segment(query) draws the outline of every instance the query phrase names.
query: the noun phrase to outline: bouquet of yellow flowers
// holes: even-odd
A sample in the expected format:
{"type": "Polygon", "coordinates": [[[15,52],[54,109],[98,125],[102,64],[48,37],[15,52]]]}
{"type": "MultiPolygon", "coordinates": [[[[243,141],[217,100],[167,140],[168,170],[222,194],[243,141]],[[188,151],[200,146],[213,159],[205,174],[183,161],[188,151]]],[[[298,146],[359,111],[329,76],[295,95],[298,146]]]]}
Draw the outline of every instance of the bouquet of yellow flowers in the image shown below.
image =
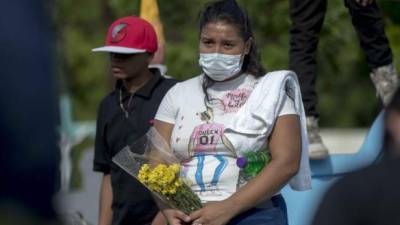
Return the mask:
{"type": "Polygon", "coordinates": [[[180,164],[173,164],[168,166],[164,164],[158,164],[155,168],[151,169],[149,164],[143,164],[139,172],[138,177],[140,182],[146,186],[152,191],[162,196],[167,204],[188,214],[193,211],[198,209],[202,207],[200,200],[197,195],[193,193],[189,186],[179,177],[180,168],[180,164]]]}
{"type": "Polygon", "coordinates": [[[113,157],[113,161],[123,169],[139,181],[148,189],[152,192],[155,199],[158,204],[166,204],[173,208],[178,209],[187,214],[201,208],[202,206],[200,199],[190,188],[184,179],[180,176],[181,168],[178,157],[176,156],[170,151],[169,146],[153,127],[146,134],[145,136],[137,140],[134,144],[126,146],[117,155],[113,157]]]}

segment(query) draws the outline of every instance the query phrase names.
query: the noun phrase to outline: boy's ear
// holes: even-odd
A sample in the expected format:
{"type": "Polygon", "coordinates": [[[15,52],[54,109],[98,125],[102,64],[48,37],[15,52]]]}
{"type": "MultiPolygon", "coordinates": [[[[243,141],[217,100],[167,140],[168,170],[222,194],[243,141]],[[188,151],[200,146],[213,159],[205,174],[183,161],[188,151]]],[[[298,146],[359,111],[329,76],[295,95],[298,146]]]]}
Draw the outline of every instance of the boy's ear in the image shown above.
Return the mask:
{"type": "Polygon", "coordinates": [[[146,53],[148,54],[147,63],[150,64],[154,56],[154,53],[146,53]]]}

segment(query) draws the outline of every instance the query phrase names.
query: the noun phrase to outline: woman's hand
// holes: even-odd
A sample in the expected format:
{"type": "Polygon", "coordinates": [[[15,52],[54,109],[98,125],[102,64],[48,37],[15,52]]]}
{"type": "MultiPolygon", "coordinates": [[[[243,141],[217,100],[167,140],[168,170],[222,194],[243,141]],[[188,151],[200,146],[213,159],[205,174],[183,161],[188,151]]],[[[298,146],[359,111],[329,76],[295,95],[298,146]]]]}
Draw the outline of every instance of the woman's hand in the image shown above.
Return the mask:
{"type": "Polygon", "coordinates": [[[173,209],[167,208],[169,209],[163,209],[162,212],[166,218],[168,222],[169,225],[185,225],[185,224],[190,222],[191,220],[191,218],[187,215],[179,210],[173,209]]]}
{"type": "Polygon", "coordinates": [[[192,220],[192,224],[195,225],[224,225],[228,223],[237,213],[237,211],[233,206],[232,204],[229,204],[229,200],[224,200],[224,201],[208,203],[202,208],[190,214],[190,219],[192,220]]]}
{"type": "Polygon", "coordinates": [[[154,218],[151,224],[152,225],[168,225],[167,219],[165,217],[161,211],[159,211],[157,215],[154,218]]]}

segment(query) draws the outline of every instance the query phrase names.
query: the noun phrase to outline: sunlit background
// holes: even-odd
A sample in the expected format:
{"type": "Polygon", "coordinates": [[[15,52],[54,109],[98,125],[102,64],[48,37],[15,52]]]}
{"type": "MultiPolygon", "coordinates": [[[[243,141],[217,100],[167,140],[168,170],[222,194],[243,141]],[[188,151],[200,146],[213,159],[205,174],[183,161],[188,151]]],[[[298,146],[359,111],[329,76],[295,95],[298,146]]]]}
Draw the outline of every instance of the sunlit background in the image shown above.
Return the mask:
{"type": "MultiPolygon", "coordinates": [[[[54,24],[57,30],[57,40],[59,60],[59,71],[62,77],[62,90],[71,97],[73,105],[73,115],[78,120],[91,120],[95,118],[96,108],[99,102],[112,87],[108,69],[108,57],[104,54],[92,54],[90,49],[102,45],[109,25],[116,18],[128,15],[139,15],[140,0],[112,0],[108,1],[88,0],[58,0],[54,12],[54,24]]],[[[320,42],[318,56],[318,81],[319,109],[321,113],[321,125],[331,127],[368,127],[379,110],[379,104],[372,84],[369,77],[369,69],[366,64],[348,13],[341,0],[329,1],[328,10],[320,37],[320,42]]],[[[168,75],[183,80],[200,74],[197,63],[198,24],[197,19],[200,11],[206,0],[158,0],[159,8],[166,38],[166,63],[168,67],[168,75]]],[[[276,0],[240,0],[241,5],[247,9],[255,31],[256,41],[262,53],[263,65],[269,70],[288,69],[289,30],[290,22],[288,8],[288,1],[276,0]]],[[[400,68],[400,2],[384,0],[378,1],[385,18],[386,30],[394,55],[395,63],[400,68]]]]}
{"type": "MultiPolygon", "coordinates": [[[[64,136],[63,141],[66,157],[72,157],[72,169],[71,180],[67,182],[67,188],[72,194],[63,198],[67,203],[67,210],[72,210],[80,204],[73,201],[82,197],[82,193],[87,192],[90,182],[98,182],[99,174],[91,173],[93,148],[93,127],[99,102],[113,87],[113,81],[109,73],[108,54],[93,54],[90,49],[103,45],[108,26],[117,18],[129,15],[139,15],[140,0],[59,0],[54,4],[53,17],[53,25],[56,32],[57,72],[61,93],[61,119],[64,136]]],[[[320,38],[318,53],[318,71],[317,90],[319,97],[320,125],[324,128],[322,134],[329,148],[339,153],[343,143],[353,146],[352,152],[357,151],[363,140],[368,129],[382,108],[369,77],[370,70],[366,63],[348,13],[342,0],[328,1],[328,9],[320,38]]],[[[166,58],[167,74],[180,80],[188,79],[201,73],[197,65],[198,57],[198,15],[207,0],[158,0],[161,21],[164,28],[166,43],[166,58]]],[[[289,37],[290,20],[289,16],[288,1],[276,0],[237,0],[248,11],[255,33],[256,41],[261,51],[263,65],[270,71],[288,68],[289,37]]],[[[383,0],[378,2],[384,16],[386,31],[393,53],[396,67],[400,69],[400,1],[390,0],[383,0]]],[[[97,205],[98,186],[88,191],[93,196],[85,200],[97,205]]],[[[97,212],[97,206],[92,209],[84,209],[92,215],[85,215],[93,224],[96,218],[93,212],[97,212]]]]}

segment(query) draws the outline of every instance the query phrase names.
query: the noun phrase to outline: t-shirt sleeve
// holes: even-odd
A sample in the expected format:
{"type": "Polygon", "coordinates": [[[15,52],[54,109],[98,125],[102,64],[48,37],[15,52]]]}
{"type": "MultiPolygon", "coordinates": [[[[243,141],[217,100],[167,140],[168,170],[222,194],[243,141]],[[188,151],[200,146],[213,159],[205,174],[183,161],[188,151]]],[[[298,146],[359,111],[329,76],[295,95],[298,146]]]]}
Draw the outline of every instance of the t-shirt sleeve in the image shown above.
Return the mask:
{"type": "Polygon", "coordinates": [[[103,101],[98,110],[97,117],[96,126],[95,147],[95,151],[93,165],[93,170],[98,172],[102,172],[106,174],[110,173],[111,168],[110,165],[111,159],[108,147],[106,143],[105,128],[104,107],[104,103],[103,101]]]}
{"type": "Polygon", "coordinates": [[[279,116],[288,115],[299,115],[295,108],[294,100],[286,94],[285,93],[282,103],[278,112],[278,118],[279,116]]]}
{"type": "Polygon", "coordinates": [[[175,124],[179,108],[179,97],[184,93],[179,93],[179,83],[175,85],[166,93],[166,94],[161,102],[161,103],[156,114],[155,119],[161,121],[166,122],[171,124],[175,124]]]}

